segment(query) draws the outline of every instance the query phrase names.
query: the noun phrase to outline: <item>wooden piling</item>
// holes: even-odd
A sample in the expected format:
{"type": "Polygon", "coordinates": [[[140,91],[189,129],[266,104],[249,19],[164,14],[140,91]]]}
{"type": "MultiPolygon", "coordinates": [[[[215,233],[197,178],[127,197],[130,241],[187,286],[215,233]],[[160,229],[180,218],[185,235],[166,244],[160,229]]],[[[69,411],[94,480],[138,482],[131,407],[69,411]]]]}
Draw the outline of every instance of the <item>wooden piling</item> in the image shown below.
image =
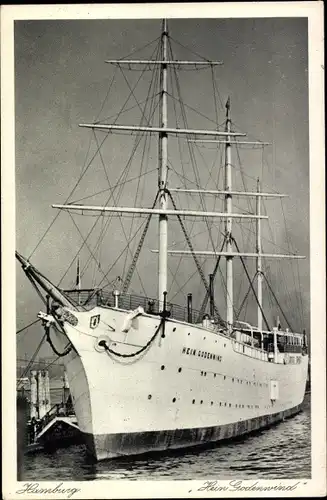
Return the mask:
{"type": "Polygon", "coordinates": [[[30,389],[31,393],[30,398],[30,418],[38,418],[38,398],[37,377],[37,372],[35,371],[31,371],[30,384],[30,389]]]}

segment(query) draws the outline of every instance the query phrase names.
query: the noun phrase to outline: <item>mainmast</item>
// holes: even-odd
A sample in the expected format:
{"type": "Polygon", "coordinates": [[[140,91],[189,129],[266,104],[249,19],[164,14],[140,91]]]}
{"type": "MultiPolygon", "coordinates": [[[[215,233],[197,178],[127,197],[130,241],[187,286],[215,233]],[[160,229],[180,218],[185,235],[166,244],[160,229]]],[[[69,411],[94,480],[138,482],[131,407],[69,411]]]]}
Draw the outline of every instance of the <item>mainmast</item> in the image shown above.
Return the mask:
{"type": "MultiPolygon", "coordinates": [[[[256,241],[257,263],[257,297],[258,301],[257,316],[257,322],[258,330],[262,332],[262,324],[263,320],[262,309],[262,282],[263,278],[262,273],[262,261],[261,232],[261,222],[259,217],[256,221],[256,241]]],[[[256,215],[259,216],[261,215],[261,206],[260,185],[259,178],[257,181],[257,191],[258,195],[256,198],[256,215]]]]}
{"type": "MultiPolygon", "coordinates": [[[[167,24],[167,20],[164,18],[162,33],[162,58],[160,79],[161,85],[161,95],[159,125],[162,129],[159,134],[159,176],[158,180],[159,194],[159,208],[165,210],[168,208],[167,184],[168,166],[168,138],[167,133],[164,129],[168,127],[167,106],[167,45],[168,39],[167,24]]],[[[164,294],[167,290],[167,278],[168,234],[168,216],[162,213],[159,217],[159,269],[158,292],[158,299],[162,310],[163,306],[164,294]]]]}
{"type": "MultiPolygon", "coordinates": [[[[231,130],[230,109],[230,97],[229,97],[226,104],[226,121],[225,130],[228,134],[226,138],[225,159],[225,191],[227,192],[225,196],[225,211],[228,215],[232,213],[232,196],[231,192],[232,188],[231,157],[231,139],[230,135],[231,130]]],[[[228,332],[231,335],[233,323],[233,255],[228,255],[226,258],[226,317],[228,332]]],[[[232,254],[232,217],[228,217],[225,222],[226,246],[227,254],[232,254]]]]}

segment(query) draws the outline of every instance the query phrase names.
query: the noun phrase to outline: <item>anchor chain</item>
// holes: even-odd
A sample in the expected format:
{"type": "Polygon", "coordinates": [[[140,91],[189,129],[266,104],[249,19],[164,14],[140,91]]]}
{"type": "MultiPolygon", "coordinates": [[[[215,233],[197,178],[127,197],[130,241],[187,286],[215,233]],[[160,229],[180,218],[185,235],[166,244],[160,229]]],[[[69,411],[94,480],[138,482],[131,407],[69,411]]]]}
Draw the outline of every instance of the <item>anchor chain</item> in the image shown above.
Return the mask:
{"type": "Polygon", "coordinates": [[[162,316],[162,318],[155,332],[149,341],[141,348],[137,351],[133,353],[128,354],[118,353],[119,352],[113,350],[108,346],[106,341],[102,339],[99,343],[99,346],[104,347],[105,350],[109,353],[121,358],[131,358],[136,356],[140,354],[147,349],[154,340],[158,334],[162,325],[164,328],[164,325],[166,320],[164,316],[162,316]]]}

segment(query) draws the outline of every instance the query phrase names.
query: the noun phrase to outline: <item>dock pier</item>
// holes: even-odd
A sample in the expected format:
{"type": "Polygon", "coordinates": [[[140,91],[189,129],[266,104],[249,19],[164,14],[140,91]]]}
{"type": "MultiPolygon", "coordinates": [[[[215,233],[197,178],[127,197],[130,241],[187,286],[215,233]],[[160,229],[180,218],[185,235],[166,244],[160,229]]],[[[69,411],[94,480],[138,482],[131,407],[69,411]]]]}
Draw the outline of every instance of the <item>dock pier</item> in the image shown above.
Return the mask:
{"type": "Polygon", "coordinates": [[[82,442],[82,435],[79,429],[70,394],[66,373],[63,382],[63,395],[62,402],[51,405],[49,373],[45,370],[31,371],[29,380],[30,388],[29,392],[30,398],[26,397],[28,392],[23,388],[18,391],[17,396],[18,420],[17,418],[18,441],[18,455],[20,458],[25,454],[35,453],[40,451],[53,450],[73,444],[78,444],[82,442]]]}

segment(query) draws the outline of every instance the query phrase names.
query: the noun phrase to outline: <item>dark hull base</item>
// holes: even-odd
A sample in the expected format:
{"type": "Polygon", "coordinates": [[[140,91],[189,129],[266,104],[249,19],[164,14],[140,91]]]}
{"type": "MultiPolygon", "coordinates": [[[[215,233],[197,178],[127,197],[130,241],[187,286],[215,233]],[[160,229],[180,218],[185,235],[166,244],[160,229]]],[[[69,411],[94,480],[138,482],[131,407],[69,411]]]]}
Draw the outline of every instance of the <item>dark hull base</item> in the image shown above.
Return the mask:
{"type": "Polygon", "coordinates": [[[250,434],[269,427],[295,415],[301,411],[302,405],[298,405],[294,407],[274,414],[262,416],[238,422],[228,424],[209,427],[142,432],[100,435],[84,434],[84,437],[88,452],[98,461],[102,460],[134,455],[145,454],[161,451],[177,450],[182,448],[205,447],[211,446],[224,441],[244,437],[250,434]]]}

